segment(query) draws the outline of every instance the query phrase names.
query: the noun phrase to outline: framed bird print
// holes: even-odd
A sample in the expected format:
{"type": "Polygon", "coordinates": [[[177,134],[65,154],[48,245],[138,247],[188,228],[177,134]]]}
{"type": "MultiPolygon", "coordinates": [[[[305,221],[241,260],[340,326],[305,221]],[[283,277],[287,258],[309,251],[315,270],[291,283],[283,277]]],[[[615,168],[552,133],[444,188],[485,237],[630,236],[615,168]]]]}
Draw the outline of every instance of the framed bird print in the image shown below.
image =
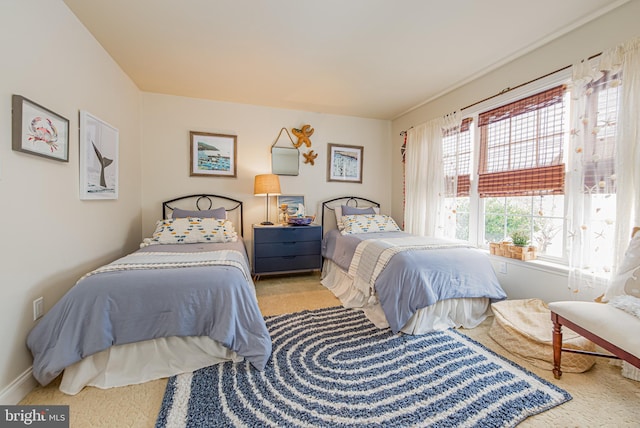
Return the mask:
{"type": "Polygon", "coordinates": [[[86,111],[82,110],[80,114],[80,200],[118,199],[118,169],[119,165],[118,158],[119,130],[86,111]]]}
{"type": "Polygon", "coordinates": [[[19,95],[12,95],[12,149],[18,151],[59,161],[68,162],[69,152],[69,121],[65,118],[42,106],[19,95]]]}

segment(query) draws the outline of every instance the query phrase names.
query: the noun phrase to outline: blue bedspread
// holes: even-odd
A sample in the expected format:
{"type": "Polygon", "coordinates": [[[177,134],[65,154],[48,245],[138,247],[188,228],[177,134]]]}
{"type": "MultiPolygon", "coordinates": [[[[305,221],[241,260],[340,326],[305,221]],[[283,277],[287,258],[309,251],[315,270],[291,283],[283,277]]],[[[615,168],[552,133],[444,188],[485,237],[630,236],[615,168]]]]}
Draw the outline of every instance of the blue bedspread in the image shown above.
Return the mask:
{"type": "MultiPolygon", "coordinates": [[[[256,299],[253,282],[237,266],[209,266],[122,270],[99,273],[83,278],[59,300],[28,335],[27,344],[34,357],[33,375],[43,386],[52,381],[69,365],[112,346],[171,336],[207,336],[247,359],[256,369],[263,370],[270,356],[272,344],[256,299]]],[[[222,246],[229,250],[229,244],[152,245],[140,251],[211,251],[222,246]]],[[[246,253],[240,240],[242,254],[239,260],[246,264],[246,253]]]]}
{"type": "MultiPolygon", "coordinates": [[[[410,250],[399,252],[391,257],[385,267],[375,279],[374,289],[392,331],[396,333],[406,324],[416,311],[442,300],[457,298],[488,298],[492,301],[502,300],[507,297],[498,280],[486,254],[475,248],[456,248],[410,250]]],[[[331,230],[325,237],[323,244],[323,256],[335,262],[347,271],[357,246],[364,240],[373,239],[386,239],[412,236],[404,232],[386,232],[343,236],[331,230]]]]}

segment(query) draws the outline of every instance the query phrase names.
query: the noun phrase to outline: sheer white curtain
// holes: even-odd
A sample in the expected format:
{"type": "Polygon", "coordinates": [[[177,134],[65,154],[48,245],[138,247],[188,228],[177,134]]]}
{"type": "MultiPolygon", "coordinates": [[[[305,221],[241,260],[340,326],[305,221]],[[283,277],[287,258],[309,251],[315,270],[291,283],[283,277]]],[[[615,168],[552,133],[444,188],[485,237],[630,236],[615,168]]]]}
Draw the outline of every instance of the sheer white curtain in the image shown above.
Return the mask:
{"type": "Polygon", "coordinates": [[[620,46],[622,61],[622,77],[624,82],[621,92],[619,122],[617,137],[618,158],[618,168],[617,207],[618,219],[616,231],[614,255],[615,264],[614,268],[618,266],[628,245],[632,227],[640,226],[640,36],[620,46]]]}
{"type": "Polygon", "coordinates": [[[406,232],[422,236],[442,236],[442,209],[445,191],[442,145],[443,129],[454,126],[459,121],[457,115],[453,114],[443,118],[438,118],[412,128],[407,131],[405,186],[406,195],[404,220],[406,232]]]}
{"type": "Polygon", "coordinates": [[[640,58],[638,54],[639,39],[632,41],[605,52],[593,61],[585,60],[573,66],[571,131],[569,139],[567,182],[568,207],[567,222],[570,273],[568,286],[576,293],[581,293],[583,298],[593,298],[603,293],[610,275],[615,269],[629,242],[632,215],[638,221],[640,197],[639,167],[640,163],[638,126],[640,119],[640,58]]]}

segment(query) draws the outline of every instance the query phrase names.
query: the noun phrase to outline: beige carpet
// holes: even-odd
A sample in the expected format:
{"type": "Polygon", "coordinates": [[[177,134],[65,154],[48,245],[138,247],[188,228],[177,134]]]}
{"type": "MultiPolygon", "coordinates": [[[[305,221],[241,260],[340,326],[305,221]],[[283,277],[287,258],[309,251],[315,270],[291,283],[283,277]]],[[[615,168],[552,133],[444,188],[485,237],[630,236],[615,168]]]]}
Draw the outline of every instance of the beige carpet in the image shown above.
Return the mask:
{"type": "MultiPolygon", "coordinates": [[[[607,359],[599,359],[596,365],[586,373],[577,374],[565,373],[561,380],[555,380],[551,372],[539,369],[507,352],[486,334],[491,324],[491,318],[475,329],[461,331],[496,352],[510,359],[547,380],[567,390],[574,398],[569,402],[524,421],[520,427],[640,427],[640,383],[620,376],[620,368],[611,365],[607,359]]],[[[88,387],[75,396],[68,396],[58,391],[56,382],[32,392],[19,404],[46,405],[70,405],[71,427],[153,427],[164,393],[167,379],[163,379],[143,384],[105,390],[88,387]]],[[[260,308],[265,316],[340,305],[339,301],[319,283],[319,275],[310,274],[287,277],[268,277],[257,282],[256,287],[260,308]]]]}

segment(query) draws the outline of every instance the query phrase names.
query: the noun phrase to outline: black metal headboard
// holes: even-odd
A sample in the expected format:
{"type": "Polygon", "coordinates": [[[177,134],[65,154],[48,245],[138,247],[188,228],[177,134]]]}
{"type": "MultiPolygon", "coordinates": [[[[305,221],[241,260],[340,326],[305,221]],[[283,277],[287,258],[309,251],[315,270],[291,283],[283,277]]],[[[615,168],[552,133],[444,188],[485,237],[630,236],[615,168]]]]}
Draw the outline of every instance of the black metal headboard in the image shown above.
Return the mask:
{"type": "MultiPolygon", "coordinates": [[[[224,196],[211,194],[194,194],[176,198],[162,202],[162,218],[166,220],[168,214],[177,208],[192,210],[207,210],[223,206],[226,212],[234,212],[238,213],[239,221],[240,235],[243,236],[243,202],[235,199],[224,196]]],[[[237,228],[239,226],[234,222],[237,228]]]]}
{"type": "Polygon", "coordinates": [[[323,233],[327,230],[329,230],[325,221],[325,213],[334,213],[333,219],[335,217],[335,208],[339,206],[346,205],[357,207],[361,206],[366,208],[367,207],[380,207],[379,203],[368,199],[355,196],[345,196],[336,198],[322,202],[322,207],[321,222],[323,229],[323,233]]]}

